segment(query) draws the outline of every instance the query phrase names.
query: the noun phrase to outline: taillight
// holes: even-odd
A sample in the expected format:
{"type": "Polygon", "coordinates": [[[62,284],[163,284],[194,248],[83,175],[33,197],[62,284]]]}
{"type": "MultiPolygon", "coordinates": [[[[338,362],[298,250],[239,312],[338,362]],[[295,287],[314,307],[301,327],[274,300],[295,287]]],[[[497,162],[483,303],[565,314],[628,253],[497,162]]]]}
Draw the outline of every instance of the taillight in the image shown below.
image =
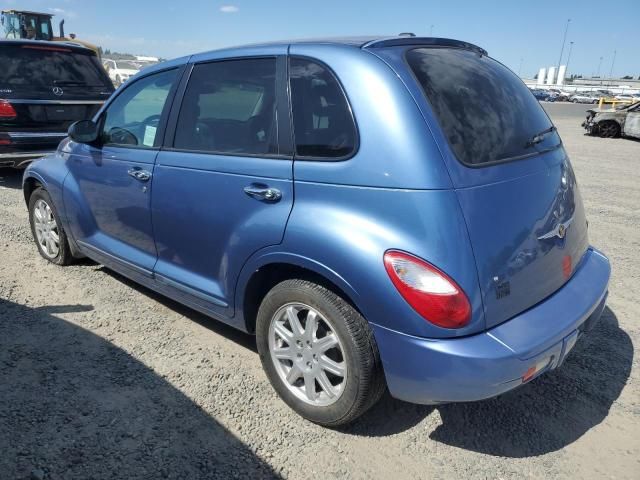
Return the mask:
{"type": "Polygon", "coordinates": [[[17,113],[12,105],[6,100],[0,99],[0,119],[13,119],[17,117],[17,113]]]}
{"type": "Polygon", "coordinates": [[[443,272],[426,262],[414,256],[398,251],[388,251],[384,256],[385,267],[394,285],[405,300],[426,320],[438,326],[451,329],[460,328],[468,324],[471,318],[471,307],[467,296],[457,284],[443,272]]]}

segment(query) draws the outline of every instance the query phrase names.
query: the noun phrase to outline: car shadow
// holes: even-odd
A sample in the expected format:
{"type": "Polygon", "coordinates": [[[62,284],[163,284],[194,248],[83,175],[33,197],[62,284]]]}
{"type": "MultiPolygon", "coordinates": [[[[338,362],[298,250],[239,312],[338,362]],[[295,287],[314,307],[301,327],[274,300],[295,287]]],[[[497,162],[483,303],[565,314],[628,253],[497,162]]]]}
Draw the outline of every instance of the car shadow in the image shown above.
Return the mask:
{"type": "Polygon", "coordinates": [[[634,352],[630,337],[620,328],[615,313],[607,307],[593,331],[582,337],[561,368],[539,378],[520,388],[496,398],[480,402],[427,406],[410,405],[387,396],[357,422],[342,431],[353,435],[382,436],[399,433],[417,424],[436,409],[439,413],[442,423],[428,435],[434,441],[488,455],[518,458],[536,456],[559,450],[575,441],[606,418],[612,405],[619,396],[630,375],[634,352]],[[394,422],[380,421],[394,417],[394,422]]]}
{"type": "MultiPolygon", "coordinates": [[[[581,338],[574,349],[561,367],[513,391],[486,401],[432,406],[416,405],[396,400],[386,393],[379,402],[354,423],[336,430],[348,435],[375,437],[395,435],[415,427],[435,410],[440,414],[441,424],[428,435],[431,440],[489,455],[519,458],[536,456],[559,450],[575,441],[606,418],[611,407],[622,391],[630,375],[634,352],[630,337],[620,328],[615,314],[608,306],[593,331],[581,338]]],[[[100,267],[103,272],[161,303],[172,310],[251,351],[257,352],[254,336],[246,334],[212,319],[135,283],[104,267],[100,267]]]]}
{"type": "Polygon", "coordinates": [[[71,478],[111,479],[116,478],[277,478],[275,471],[194,402],[152,370],[121,349],[91,332],[60,318],[92,310],[92,306],[57,306],[34,308],[0,299],[0,432],[0,469],[3,478],[35,478],[48,480],[71,478]]]}
{"type": "Polygon", "coordinates": [[[258,352],[254,335],[248,334],[214,319],[203,314],[135,282],[106,267],[102,266],[99,270],[131,288],[146,296],[151,298],[171,310],[206,328],[211,331],[226,338],[243,347],[256,353],[258,352]]]}
{"type": "Polygon", "coordinates": [[[22,189],[22,181],[24,170],[22,169],[4,168],[0,168],[0,188],[5,187],[3,188],[22,189]]]}

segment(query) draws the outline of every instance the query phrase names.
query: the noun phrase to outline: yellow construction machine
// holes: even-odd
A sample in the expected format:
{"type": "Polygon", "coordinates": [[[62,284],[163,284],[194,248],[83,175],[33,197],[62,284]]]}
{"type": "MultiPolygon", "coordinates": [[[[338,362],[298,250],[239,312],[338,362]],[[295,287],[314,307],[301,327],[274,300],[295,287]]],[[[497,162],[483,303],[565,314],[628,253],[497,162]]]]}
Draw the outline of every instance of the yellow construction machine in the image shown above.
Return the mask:
{"type": "Polygon", "coordinates": [[[64,30],[64,19],[59,23],[59,36],[55,36],[52,27],[52,19],[54,15],[47,13],[36,12],[11,9],[0,11],[0,39],[27,39],[60,42],[69,42],[82,45],[95,51],[99,57],[101,53],[99,47],[84,41],[78,40],[74,34],[66,38],[64,30]]]}

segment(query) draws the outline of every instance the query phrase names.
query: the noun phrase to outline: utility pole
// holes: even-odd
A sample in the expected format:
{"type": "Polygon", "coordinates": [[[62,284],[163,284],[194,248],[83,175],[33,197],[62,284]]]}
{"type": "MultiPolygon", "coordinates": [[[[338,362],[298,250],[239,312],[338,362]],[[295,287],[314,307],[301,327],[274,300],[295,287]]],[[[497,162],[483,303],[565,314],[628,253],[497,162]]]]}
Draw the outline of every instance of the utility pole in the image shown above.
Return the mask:
{"type": "Polygon", "coordinates": [[[572,50],[572,48],[574,43],[572,40],[570,43],[570,47],[566,64],[566,72],[568,75],[569,64],[571,56],[572,50]]]}
{"type": "Polygon", "coordinates": [[[567,21],[564,32],[561,50],[560,55],[560,57],[557,65],[556,74],[560,71],[559,70],[561,63],[564,50],[565,43],[568,30],[571,19],[567,19],[567,21]]]}
{"type": "Polygon", "coordinates": [[[603,58],[602,55],[599,59],[599,62],[597,72],[597,77],[600,77],[601,66],[602,64],[603,58]]]}
{"type": "Polygon", "coordinates": [[[433,36],[433,32],[434,26],[433,24],[431,25],[430,26],[430,35],[428,36],[432,37],[433,36]]]}
{"type": "Polygon", "coordinates": [[[603,59],[602,55],[599,59],[599,61],[598,68],[596,77],[597,76],[599,80],[601,85],[602,85],[602,80],[600,76],[601,67],[603,59]]]}
{"type": "Polygon", "coordinates": [[[617,51],[615,50],[614,49],[613,56],[609,77],[609,81],[611,81],[614,67],[616,56],[617,51]]]}
{"type": "Polygon", "coordinates": [[[518,70],[518,76],[521,76],[521,72],[523,63],[523,59],[521,56],[518,70]]]}

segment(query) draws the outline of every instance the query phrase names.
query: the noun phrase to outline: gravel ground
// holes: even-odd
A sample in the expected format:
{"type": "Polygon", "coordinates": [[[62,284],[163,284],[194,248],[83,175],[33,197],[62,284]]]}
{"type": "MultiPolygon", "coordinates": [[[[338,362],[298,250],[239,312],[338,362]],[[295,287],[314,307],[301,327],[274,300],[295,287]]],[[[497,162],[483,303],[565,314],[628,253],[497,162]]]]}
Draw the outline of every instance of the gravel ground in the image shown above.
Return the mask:
{"type": "Polygon", "coordinates": [[[276,397],[262,371],[253,338],[230,329],[155,294],[89,261],[65,269],[50,265],[38,256],[30,234],[18,173],[0,169],[0,478],[46,479],[179,478],[446,478],[546,478],[555,477],[640,478],[640,385],[634,351],[640,337],[638,295],[640,279],[637,256],[640,249],[640,142],[624,139],[602,139],[583,136],[580,125],[586,106],[552,105],[548,107],[571,155],[589,214],[591,241],[610,255],[614,266],[609,306],[595,332],[580,341],[563,367],[516,391],[485,402],[430,407],[406,404],[386,397],[356,424],[338,431],[322,429],[297,417],[276,397]]]}

